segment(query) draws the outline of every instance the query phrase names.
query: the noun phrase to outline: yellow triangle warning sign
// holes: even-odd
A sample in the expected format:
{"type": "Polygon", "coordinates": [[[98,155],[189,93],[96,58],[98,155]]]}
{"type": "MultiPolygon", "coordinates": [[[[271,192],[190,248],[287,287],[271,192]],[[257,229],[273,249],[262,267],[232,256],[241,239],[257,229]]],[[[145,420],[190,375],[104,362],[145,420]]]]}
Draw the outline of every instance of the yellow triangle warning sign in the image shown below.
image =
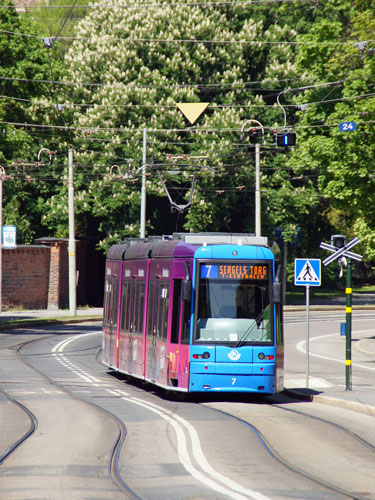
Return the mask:
{"type": "Polygon", "coordinates": [[[184,115],[189,121],[192,125],[205,110],[209,104],[208,102],[203,102],[205,103],[176,103],[177,106],[184,115]]]}

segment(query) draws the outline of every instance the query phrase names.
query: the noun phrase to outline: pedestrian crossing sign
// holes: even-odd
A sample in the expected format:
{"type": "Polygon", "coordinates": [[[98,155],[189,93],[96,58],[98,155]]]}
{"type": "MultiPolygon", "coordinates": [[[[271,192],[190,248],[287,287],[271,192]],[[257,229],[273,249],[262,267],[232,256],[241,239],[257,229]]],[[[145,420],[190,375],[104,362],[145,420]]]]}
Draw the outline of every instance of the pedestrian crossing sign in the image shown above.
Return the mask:
{"type": "Polygon", "coordinates": [[[321,286],[321,259],[295,259],[295,274],[294,285],[306,286],[308,285],[313,286],[321,286]]]}

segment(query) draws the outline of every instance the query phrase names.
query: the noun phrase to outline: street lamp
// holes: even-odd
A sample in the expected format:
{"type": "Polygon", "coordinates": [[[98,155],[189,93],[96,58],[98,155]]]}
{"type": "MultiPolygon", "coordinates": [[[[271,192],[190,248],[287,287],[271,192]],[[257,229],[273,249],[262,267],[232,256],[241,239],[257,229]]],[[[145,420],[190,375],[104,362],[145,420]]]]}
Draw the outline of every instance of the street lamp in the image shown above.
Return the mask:
{"type": "MultiPolygon", "coordinates": [[[[257,142],[255,145],[255,236],[261,236],[261,202],[260,179],[260,144],[257,142]]],[[[261,130],[262,134],[262,141],[264,144],[264,127],[258,120],[246,120],[241,129],[241,135],[244,132],[246,125],[252,123],[256,123],[261,130]]]]}

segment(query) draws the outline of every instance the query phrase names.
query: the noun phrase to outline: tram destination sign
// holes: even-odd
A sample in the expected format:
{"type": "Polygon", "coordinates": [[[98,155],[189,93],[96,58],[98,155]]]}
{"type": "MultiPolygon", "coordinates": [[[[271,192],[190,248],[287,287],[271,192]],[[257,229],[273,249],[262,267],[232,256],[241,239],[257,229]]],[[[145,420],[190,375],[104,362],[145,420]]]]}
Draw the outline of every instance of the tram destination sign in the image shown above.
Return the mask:
{"type": "Polygon", "coordinates": [[[269,266],[265,264],[230,264],[225,263],[221,264],[202,264],[200,270],[200,277],[204,278],[236,280],[259,280],[264,281],[269,279],[269,266]]]}

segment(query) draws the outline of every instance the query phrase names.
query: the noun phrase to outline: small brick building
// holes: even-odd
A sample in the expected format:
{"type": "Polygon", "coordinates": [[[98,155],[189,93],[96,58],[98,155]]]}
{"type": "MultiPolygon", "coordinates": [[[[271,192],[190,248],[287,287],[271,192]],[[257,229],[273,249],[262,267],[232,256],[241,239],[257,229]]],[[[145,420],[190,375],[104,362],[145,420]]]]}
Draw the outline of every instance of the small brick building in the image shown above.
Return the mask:
{"type": "MultiPolygon", "coordinates": [[[[69,307],[68,243],[68,239],[62,238],[39,238],[34,245],[20,245],[13,249],[2,249],[2,308],[41,309],[60,309],[69,307]]],[[[76,245],[76,265],[78,282],[77,291],[77,305],[101,306],[103,298],[104,266],[104,256],[95,249],[95,243],[88,240],[77,240],[76,245]]]]}

